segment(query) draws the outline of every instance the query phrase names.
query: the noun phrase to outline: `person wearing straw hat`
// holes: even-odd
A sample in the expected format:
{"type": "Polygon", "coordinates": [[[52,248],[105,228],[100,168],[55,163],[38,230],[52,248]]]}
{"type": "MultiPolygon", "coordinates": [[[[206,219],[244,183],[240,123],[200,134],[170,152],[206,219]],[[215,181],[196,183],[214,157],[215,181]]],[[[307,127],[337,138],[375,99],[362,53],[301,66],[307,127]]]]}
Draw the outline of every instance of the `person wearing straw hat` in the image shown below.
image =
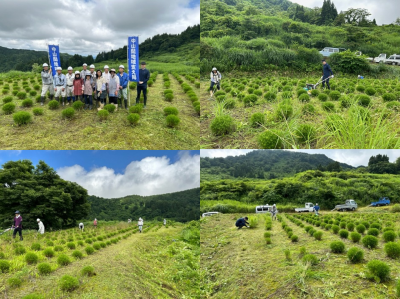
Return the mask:
{"type": "Polygon", "coordinates": [[[54,86],[55,96],[56,100],[60,102],[59,99],[60,95],[62,98],[62,103],[63,107],[65,103],[66,91],[66,78],[64,74],[62,74],[62,68],[60,67],[56,67],[57,73],[54,78],[54,86]]]}
{"type": "Polygon", "coordinates": [[[22,231],[22,218],[19,211],[17,210],[15,213],[15,215],[13,223],[13,229],[14,227],[13,235],[14,240],[15,238],[17,233],[19,234],[21,242],[23,240],[22,231]]]}
{"type": "Polygon", "coordinates": [[[38,232],[38,233],[43,234],[44,234],[45,230],[45,228],[41,220],[38,218],[37,221],[39,227],[38,232]]]}
{"type": "Polygon", "coordinates": [[[69,105],[71,101],[71,97],[74,103],[75,100],[74,97],[73,87],[73,83],[75,76],[73,72],[73,69],[70,65],[68,68],[68,73],[65,75],[66,79],[66,89],[67,105],[69,105]]]}
{"type": "Polygon", "coordinates": [[[137,93],[136,104],[139,104],[140,100],[140,96],[142,91],[143,91],[144,101],[144,108],[146,108],[147,100],[147,83],[150,78],[150,73],[148,69],[146,69],[146,64],[143,60],[143,62],[141,62],[141,68],[139,71],[139,81],[137,85],[137,93]]]}
{"type": "Polygon", "coordinates": [[[115,69],[111,69],[110,71],[111,75],[109,84],[108,85],[108,91],[109,99],[109,103],[115,105],[116,107],[116,112],[118,107],[117,98],[119,89],[119,85],[120,85],[118,76],[116,76],[116,72],[115,69]]]}
{"type": "Polygon", "coordinates": [[[125,66],[121,65],[119,67],[118,79],[119,77],[120,84],[118,92],[118,102],[119,100],[121,104],[121,108],[123,107],[122,102],[121,95],[122,95],[124,102],[126,111],[127,109],[128,111],[128,105],[127,101],[128,93],[127,95],[128,80],[128,74],[124,72],[124,67],[125,66]]]}
{"type": "Polygon", "coordinates": [[[53,79],[51,66],[49,69],[49,65],[46,63],[43,64],[43,69],[41,73],[42,83],[41,102],[42,107],[44,105],[45,97],[45,96],[48,90],[50,93],[50,100],[52,100],[54,96],[53,79]]]}

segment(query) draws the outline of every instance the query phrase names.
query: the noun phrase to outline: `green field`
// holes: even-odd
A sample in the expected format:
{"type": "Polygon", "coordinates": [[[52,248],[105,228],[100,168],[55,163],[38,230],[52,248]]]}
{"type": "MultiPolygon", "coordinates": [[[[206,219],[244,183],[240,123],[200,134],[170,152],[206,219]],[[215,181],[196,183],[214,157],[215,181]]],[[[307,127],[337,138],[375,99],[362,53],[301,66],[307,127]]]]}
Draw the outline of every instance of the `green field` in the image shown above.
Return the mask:
{"type": "MultiPolygon", "coordinates": [[[[400,228],[397,214],[391,213],[385,208],[363,210],[353,213],[339,213],[323,212],[319,218],[311,214],[281,214],[281,221],[271,221],[269,216],[263,215],[250,217],[251,228],[239,230],[234,226],[237,218],[244,216],[243,214],[222,214],[205,218],[201,222],[201,240],[202,298],[396,298],[396,286],[400,269],[397,258],[388,257],[387,252],[394,257],[388,248],[397,248],[400,255],[400,244],[397,234],[400,228]],[[361,240],[354,242],[350,236],[358,230],[353,227],[362,223],[379,227],[377,236],[378,244],[375,249],[366,248],[361,240]],[[374,278],[367,265],[371,260],[379,260],[389,266],[389,277],[383,281],[374,278]],[[352,263],[347,256],[348,250],[354,247],[359,249],[365,254],[360,263],[352,263]],[[348,238],[342,238],[332,230],[332,225],[348,228],[350,233],[348,238]],[[329,245],[335,241],[342,241],[346,250],[342,253],[333,253],[329,245]],[[316,260],[316,265],[306,261],[304,255],[312,254],[316,260]],[[318,240],[307,229],[322,232],[322,238],[318,240]],[[384,241],[384,234],[386,239],[390,235],[395,238],[393,243],[384,241]],[[292,235],[297,235],[297,242],[292,242],[292,235]],[[384,233],[390,230],[394,233],[384,233]]],[[[368,229],[361,235],[362,239],[368,234],[377,233],[368,229]]]]}
{"type": "Polygon", "coordinates": [[[77,229],[71,229],[53,232],[47,232],[42,236],[32,231],[25,232],[24,241],[13,241],[8,233],[0,237],[0,269],[5,263],[10,266],[8,270],[0,271],[0,292],[4,298],[22,298],[29,294],[35,294],[39,296],[26,298],[181,298],[198,298],[198,269],[199,265],[198,226],[195,222],[185,225],[173,223],[164,228],[161,223],[145,222],[143,234],[138,233],[137,225],[124,223],[110,224],[99,222],[99,229],[94,229],[91,225],[87,225],[83,234],[77,229]],[[72,290],[62,290],[60,283],[61,279],[65,274],[77,278],[76,288],[72,290]],[[42,263],[48,263],[51,273],[45,274],[39,270],[42,263]],[[61,255],[66,255],[71,262],[67,265],[60,264],[59,260],[61,255]],[[93,272],[86,276],[81,270],[87,266],[93,266],[93,272]],[[27,256],[33,254],[37,256],[37,262],[27,263],[27,256]],[[93,253],[88,254],[88,247],[93,248],[93,253]],[[82,254],[81,258],[77,257],[76,250],[82,254]],[[52,250],[54,257],[48,256],[52,250]],[[38,243],[40,248],[35,248],[38,243]],[[15,251],[20,250],[20,255],[15,251]]]}
{"type": "Polygon", "coordinates": [[[283,76],[278,73],[227,73],[221,81],[221,91],[217,92],[212,99],[209,95],[209,82],[201,81],[201,148],[272,148],[284,148],[288,149],[305,148],[357,149],[400,148],[398,115],[400,108],[400,85],[397,79],[370,79],[358,80],[356,76],[339,76],[331,79],[331,90],[322,90],[321,86],[308,93],[303,89],[307,83],[314,84],[320,79],[315,76],[294,77],[290,76],[283,76]]]}
{"type": "MultiPolygon", "coordinates": [[[[127,121],[128,111],[123,109],[110,113],[107,120],[100,120],[96,110],[77,110],[71,119],[64,119],[61,112],[67,106],[52,110],[48,107],[48,97],[44,107],[37,103],[40,97],[41,87],[41,80],[40,75],[31,73],[13,72],[0,74],[0,132],[2,136],[0,143],[1,149],[100,149],[104,150],[117,149],[133,149],[138,150],[161,149],[199,149],[199,122],[198,118],[199,106],[196,111],[199,96],[198,69],[194,66],[189,66],[179,63],[168,63],[147,61],[149,70],[153,73],[153,84],[148,89],[148,96],[147,109],[142,110],[138,124],[132,125],[127,121]],[[31,121],[26,125],[17,125],[13,119],[14,113],[20,111],[27,111],[31,116],[31,121]],[[173,106],[178,110],[178,122],[168,123],[164,108],[173,106]],[[11,113],[4,111],[4,99],[10,97],[15,106],[15,110],[11,113]],[[42,107],[44,115],[33,115],[33,109],[42,107]],[[164,89],[172,90],[173,100],[165,97],[164,89]],[[31,99],[34,104],[30,107],[22,106],[25,99],[31,99]]],[[[130,100],[131,106],[135,104],[136,88],[131,85],[130,94],[130,100]]],[[[117,67],[116,62],[103,62],[96,67],[102,69],[106,63],[111,67],[117,67]]]]}

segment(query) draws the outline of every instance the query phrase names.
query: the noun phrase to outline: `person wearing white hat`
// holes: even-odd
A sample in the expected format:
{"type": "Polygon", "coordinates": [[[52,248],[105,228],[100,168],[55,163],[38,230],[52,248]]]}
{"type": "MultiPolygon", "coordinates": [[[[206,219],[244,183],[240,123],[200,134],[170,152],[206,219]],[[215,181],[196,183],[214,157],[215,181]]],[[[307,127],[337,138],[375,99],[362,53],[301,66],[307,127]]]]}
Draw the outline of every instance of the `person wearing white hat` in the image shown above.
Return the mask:
{"type": "Polygon", "coordinates": [[[44,234],[45,230],[45,228],[41,220],[38,218],[37,221],[39,227],[38,231],[40,234],[44,234]]]}
{"type": "Polygon", "coordinates": [[[124,72],[124,66],[122,65],[119,66],[119,71],[118,75],[120,83],[120,84],[118,92],[118,100],[121,104],[121,108],[123,106],[121,97],[122,95],[124,102],[126,111],[127,110],[128,110],[127,96],[128,84],[129,80],[128,79],[128,74],[124,72]]]}
{"type": "MultiPolygon", "coordinates": [[[[107,83],[107,85],[110,81],[111,75],[109,71],[109,67],[110,66],[106,65],[104,67],[104,73],[101,75],[106,79],[107,83]]],[[[104,99],[105,101],[105,105],[107,102],[107,100],[108,94],[106,94],[106,98],[104,99]]]]}
{"type": "Polygon", "coordinates": [[[90,73],[92,77],[93,86],[91,87],[93,87],[93,91],[94,93],[93,98],[96,102],[96,108],[97,106],[97,96],[95,91],[96,83],[96,78],[97,78],[95,70],[95,67],[92,63],[89,67],[90,69],[90,73]]]}
{"type": "Polygon", "coordinates": [[[139,232],[142,233],[143,221],[144,220],[140,217],[138,221],[139,232]]]}
{"type": "Polygon", "coordinates": [[[108,85],[108,91],[109,99],[109,103],[115,105],[116,107],[116,112],[118,107],[117,98],[120,84],[118,76],[116,76],[115,68],[110,70],[111,75],[109,84],[108,85]]]}
{"type": "Polygon", "coordinates": [[[106,79],[104,78],[102,73],[100,69],[96,71],[96,86],[95,93],[97,96],[97,100],[101,101],[100,102],[100,106],[98,109],[98,110],[102,110],[105,104],[106,97],[107,93],[107,88],[108,84],[106,79]]]}
{"type": "Polygon", "coordinates": [[[85,62],[83,65],[83,70],[81,72],[81,78],[84,79],[88,73],[89,75],[90,73],[91,72],[87,69],[87,65],[85,62]]]}
{"type": "Polygon", "coordinates": [[[217,90],[220,90],[220,83],[222,76],[218,70],[214,67],[210,75],[211,82],[210,87],[210,95],[212,98],[213,94],[214,87],[215,85],[217,86],[217,90]]]}
{"type": "Polygon", "coordinates": [[[82,103],[83,102],[82,95],[83,97],[84,81],[81,77],[81,73],[78,71],[76,71],[73,83],[74,100],[74,101],[80,99],[82,103]]]}
{"type": "Polygon", "coordinates": [[[66,75],[66,89],[67,105],[69,105],[71,101],[71,97],[74,103],[75,99],[73,91],[73,83],[75,76],[73,73],[73,69],[70,65],[70,67],[68,67],[68,72],[66,75]]]}
{"type": "Polygon", "coordinates": [[[50,93],[50,99],[51,101],[54,95],[53,82],[52,70],[47,63],[44,63],[43,65],[43,69],[41,73],[42,83],[41,102],[42,107],[44,105],[45,97],[45,96],[48,90],[50,93]]]}
{"type": "Polygon", "coordinates": [[[56,100],[60,102],[59,99],[60,95],[62,98],[62,103],[63,107],[65,105],[66,89],[66,78],[64,74],[62,74],[62,69],[61,67],[57,67],[57,73],[54,78],[54,86],[55,96],[56,100]]]}

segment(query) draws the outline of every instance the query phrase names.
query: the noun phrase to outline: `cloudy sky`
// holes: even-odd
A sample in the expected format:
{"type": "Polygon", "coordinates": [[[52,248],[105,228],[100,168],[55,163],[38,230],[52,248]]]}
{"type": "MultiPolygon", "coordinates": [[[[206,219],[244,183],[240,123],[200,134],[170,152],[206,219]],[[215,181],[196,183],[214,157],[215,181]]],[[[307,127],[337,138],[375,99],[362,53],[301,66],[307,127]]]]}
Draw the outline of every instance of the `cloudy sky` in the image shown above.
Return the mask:
{"type": "MultiPolygon", "coordinates": [[[[375,17],[377,24],[389,24],[394,22],[396,18],[400,17],[400,1],[396,0],[365,0],[353,2],[346,0],[332,0],[336,7],[338,12],[347,10],[350,8],[366,8],[371,14],[371,20],[375,17]]],[[[290,1],[310,8],[322,6],[323,0],[290,0],[290,1]]]]}
{"type": "MultiPolygon", "coordinates": [[[[310,154],[324,154],[328,157],[334,160],[351,165],[355,167],[360,166],[367,166],[370,157],[374,155],[380,154],[389,156],[390,162],[394,162],[400,155],[400,150],[288,150],[291,151],[295,151],[302,152],[310,154]]],[[[236,156],[245,154],[254,150],[201,150],[200,157],[219,157],[236,156]]]]}
{"type": "Polygon", "coordinates": [[[131,195],[140,195],[145,196],[175,192],[199,187],[200,181],[199,151],[174,151],[169,151],[0,151],[0,165],[10,160],[17,160],[30,159],[35,166],[42,159],[55,170],[63,179],[76,182],[88,190],[89,195],[95,195],[107,198],[113,198],[131,195]]]}
{"type": "Polygon", "coordinates": [[[86,55],[90,54],[96,55],[100,52],[123,47],[127,42],[127,36],[139,35],[139,42],[158,34],[167,33],[176,34],[185,30],[188,26],[192,26],[200,23],[200,0],[150,0],[146,1],[136,0],[16,0],[8,1],[2,0],[0,12],[0,46],[11,48],[39,50],[47,51],[46,44],[51,43],[60,44],[60,52],[65,53],[86,55]]]}

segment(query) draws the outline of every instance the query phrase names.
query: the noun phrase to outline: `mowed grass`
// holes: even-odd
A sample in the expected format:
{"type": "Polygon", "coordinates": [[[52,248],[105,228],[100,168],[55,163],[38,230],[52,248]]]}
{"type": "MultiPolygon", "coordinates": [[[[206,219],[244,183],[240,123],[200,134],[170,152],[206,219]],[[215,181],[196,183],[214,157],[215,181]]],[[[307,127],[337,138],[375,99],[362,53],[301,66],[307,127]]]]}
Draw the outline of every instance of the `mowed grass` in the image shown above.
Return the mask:
{"type": "MultiPolygon", "coordinates": [[[[201,148],[246,148],[250,149],[257,148],[392,148],[400,148],[399,117],[400,84],[397,79],[369,79],[359,80],[355,77],[336,77],[331,80],[332,91],[340,91],[341,99],[331,99],[327,93],[327,102],[322,101],[316,96],[311,96],[308,102],[302,102],[299,98],[297,92],[305,87],[307,83],[315,84],[319,78],[315,76],[283,76],[278,73],[265,74],[257,73],[228,73],[223,75],[221,90],[226,92],[226,97],[210,99],[208,77],[201,80],[201,148]],[[221,111],[222,101],[234,103],[235,107],[225,107],[222,114],[231,116],[234,123],[234,130],[227,134],[216,136],[210,128],[213,121],[221,111]],[[359,85],[365,88],[372,87],[377,93],[369,96],[371,101],[369,105],[361,106],[358,97],[366,95],[365,91],[356,90],[359,85]],[[265,132],[269,132],[279,140],[276,146],[264,145],[259,142],[259,136],[265,132]],[[264,117],[265,123],[259,126],[252,126],[251,118],[254,113],[261,113],[264,117]],[[255,102],[245,103],[243,99],[250,94],[254,95],[253,90],[260,92],[255,102]],[[282,105],[291,106],[292,112],[288,115],[282,116],[282,105]],[[386,92],[394,95],[394,99],[390,101],[384,101],[382,97],[386,92]],[[266,99],[265,95],[269,92],[276,94],[276,99],[266,99]],[[328,101],[333,105],[331,111],[324,107],[328,101]],[[303,129],[305,125],[312,129],[312,135],[303,129]],[[313,106],[314,112],[307,111],[309,106],[313,106]]],[[[323,92],[320,85],[318,91],[323,92]]]]}
{"type": "MultiPolygon", "coordinates": [[[[265,216],[259,216],[258,227],[249,229],[245,228],[238,230],[235,226],[236,219],[246,214],[220,214],[220,215],[208,217],[201,221],[201,244],[202,298],[371,298],[395,298],[395,287],[400,271],[400,265],[397,260],[389,259],[383,249],[384,243],[380,234],[378,248],[371,250],[365,248],[360,244],[353,243],[350,239],[344,240],[331,232],[319,227],[314,229],[323,232],[322,241],[317,241],[304,230],[289,220],[284,214],[280,214],[282,218],[299,238],[297,243],[291,242],[279,221],[273,221],[271,233],[271,244],[267,245],[264,238],[265,226],[265,216]],[[367,271],[366,264],[373,259],[377,259],[383,261],[389,265],[391,270],[391,280],[383,283],[377,283],[367,279],[365,275],[367,271]],[[340,254],[331,253],[329,245],[333,241],[344,241],[347,250],[352,247],[357,247],[364,250],[364,261],[358,265],[349,263],[346,253],[340,254]],[[305,248],[307,253],[315,254],[320,263],[316,266],[304,265],[301,261],[303,255],[299,252],[301,247],[305,248]],[[289,261],[285,256],[285,250],[289,250],[290,254],[289,261]]],[[[376,212],[383,224],[387,218],[388,213],[376,212]]],[[[366,214],[357,213],[347,213],[361,221],[366,214]]],[[[395,225],[396,233],[400,227],[400,223],[396,221],[395,225]]],[[[322,212],[323,215],[336,215],[338,213],[322,212]]],[[[311,225],[302,220],[304,226],[311,225]]]]}
{"type": "Polygon", "coordinates": [[[197,281],[191,282],[185,277],[188,262],[198,267],[198,260],[190,256],[189,252],[196,253],[198,249],[179,240],[183,228],[182,224],[177,223],[166,228],[159,225],[153,226],[141,234],[137,232],[125,239],[120,240],[117,244],[113,244],[79,260],[74,261],[71,265],[58,268],[48,276],[39,276],[36,270],[25,268],[20,271],[25,273],[22,285],[18,288],[8,287],[6,283],[11,274],[0,274],[1,294],[6,298],[19,298],[32,293],[39,294],[44,298],[195,298],[198,292],[197,281]],[[79,279],[79,287],[71,292],[61,291],[58,282],[63,275],[70,275],[79,279]],[[86,266],[93,266],[95,275],[89,277],[81,274],[81,270],[86,266]]]}
{"type": "MultiPolygon", "coordinates": [[[[148,96],[147,109],[143,110],[138,124],[132,127],[127,120],[128,111],[119,107],[117,111],[110,114],[107,120],[101,122],[97,114],[97,109],[77,111],[71,120],[63,119],[61,113],[64,107],[54,110],[48,108],[49,99],[46,99],[46,105],[42,106],[36,102],[35,97],[31,97],[34,103],[33,107],[23,109],[21,100],[14,96],[13,101],[16,105],[16,111],[27,111],[32,114],[32,121],[27,125],[17,126],[13,120],[13,115],[7,115],[0,111],[0,148],[5,149],[72,149],[97,149],[101,150],[120,149],[129,149],[142,150],[157,149],[182,150],[199,148],[199,118],[187,96],[178,84],[173,86],[175,97],[171,103],[164,100],[162,75],[159,74],[153,86],[148,88],[148,96]],[[178,109],[181,122],[175,129],[167,127],[163,110],[167,106],[173,106],[178,109]],[[37,116],[33,115],[32,110],[37,107],[43,107],[45,114],[37,116]]],[[[0,110],[3,105],[3,98],[11,93],[13,89],[13,83],[7,83],[4,78],[3,84],[0,88],[6,84],[10,84],[10,93],[0,96],[0,110]]],[[[133,106],[136,98],[136,89],[130,91],[130,101],[133,106]]],[[[37,82],[31,83],[27,85],[32,88],[37,82]]],[[[19,80],[19,89],[23,90],[22,84],[19,80]]],[[[171,81],[175,80],[170,74],[171,81]]]]}

